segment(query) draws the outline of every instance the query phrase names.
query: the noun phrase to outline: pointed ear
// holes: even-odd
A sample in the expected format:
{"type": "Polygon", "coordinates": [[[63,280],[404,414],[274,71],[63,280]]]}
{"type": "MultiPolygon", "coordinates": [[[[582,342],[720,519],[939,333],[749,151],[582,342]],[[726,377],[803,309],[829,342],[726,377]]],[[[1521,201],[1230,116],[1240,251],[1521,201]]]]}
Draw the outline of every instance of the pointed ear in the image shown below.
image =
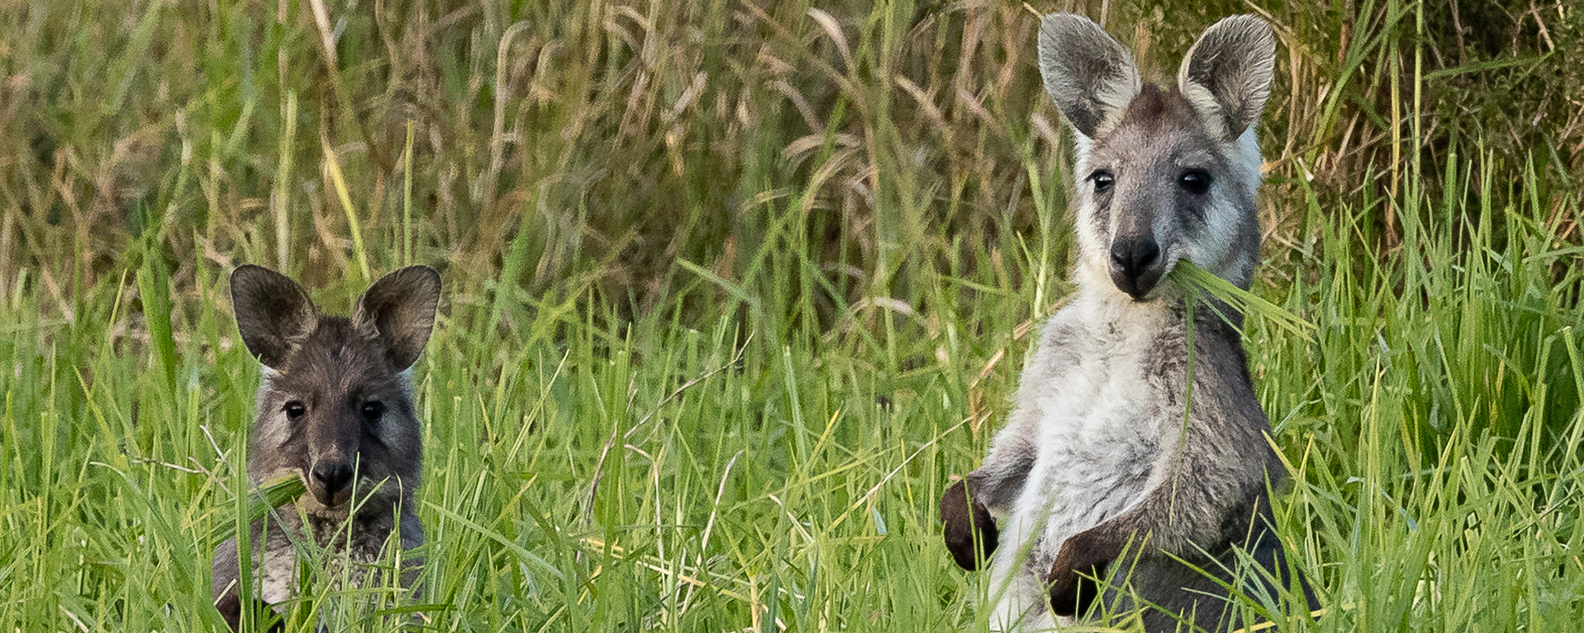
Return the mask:
{"type": "Polygon", "coordinates": [[[317,309],[304,289],[286,276],[261,266],[243,265],[233,271],[230,281],[232,303],[239,331],[249,352],[265,366],[274,369],[279,369],[294,347],[310,334],[317,325],[318,319],[317,309]]]}
{"type": "Polygon", "coordinates": [[[1141,84],[1137,67],[1129,51],[1094,22],[1080,15],[1065,13],[1053,13],[1043,17],[1038,39],[1038,60],[1045,88],[1074,129],[1087,138],[1092,138],[1107,122],[1115,119],[1139,92],[1141,84]]]}
{"type": "Polygon", "coordinates": [[[1179,89],[1211,125],[1219,124],[1226,140],[1236,139],[1258,119],[1269,96],[1275,61],[1275,39],[1268,24],[1256,16],[1241,15],[1225,18],[1208,28],[1188,52],[1180,69],[1178,79],[1179,89]]]}
{"type": "Polygon", "coordinates": [[[426,266],[412,266],[389,273],[371,285],[358,301],[351,321],[359,330],[379,338],[386,345],[388,358],[397,371],[404,371],[415,363],[429,339],[437,312],[441,288],[440,276],[435,270],[426,266]]]}

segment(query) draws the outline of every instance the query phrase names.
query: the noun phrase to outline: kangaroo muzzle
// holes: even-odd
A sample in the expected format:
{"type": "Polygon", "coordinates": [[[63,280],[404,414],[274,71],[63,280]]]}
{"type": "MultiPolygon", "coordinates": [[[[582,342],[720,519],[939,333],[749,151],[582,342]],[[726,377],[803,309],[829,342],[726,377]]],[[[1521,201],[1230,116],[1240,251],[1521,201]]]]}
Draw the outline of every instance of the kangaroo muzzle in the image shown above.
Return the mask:
{"type": "Polygon", "coordinates": [[[309,490],[322,505],[329,507],[336,507],[348,501],[352,492],[355,470],[351,462],[344,459],[322,459],[314,462],[309,473],[309,490]]]}
{"type": "Polygon", "coordinates": [[[1164,268],[1159,246],[1151,236],[1143,235],[1117,237],[1110,248],[1110,275],[1113,282],[1118,288],[1132,297],[1136,301],[1142,301],[1158,283],[1162,276],[1164,268]]]}

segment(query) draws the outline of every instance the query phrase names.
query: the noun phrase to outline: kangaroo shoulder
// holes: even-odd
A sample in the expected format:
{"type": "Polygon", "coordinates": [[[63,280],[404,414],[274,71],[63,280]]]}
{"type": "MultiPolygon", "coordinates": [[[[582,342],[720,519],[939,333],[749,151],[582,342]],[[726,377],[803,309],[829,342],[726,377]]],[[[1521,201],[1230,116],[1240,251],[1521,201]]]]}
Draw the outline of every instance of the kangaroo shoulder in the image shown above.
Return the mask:
{"type": "Polygon", "coordinates": [[[1057,371],[1062,367],[1078,363],[1086,348],[1092,344],[1086,317],[1075,304],[1070,304],[1046,320],[1041,327],[1036,346],[1032,351],[1027,372],[1036,376],[1057,371]]]}

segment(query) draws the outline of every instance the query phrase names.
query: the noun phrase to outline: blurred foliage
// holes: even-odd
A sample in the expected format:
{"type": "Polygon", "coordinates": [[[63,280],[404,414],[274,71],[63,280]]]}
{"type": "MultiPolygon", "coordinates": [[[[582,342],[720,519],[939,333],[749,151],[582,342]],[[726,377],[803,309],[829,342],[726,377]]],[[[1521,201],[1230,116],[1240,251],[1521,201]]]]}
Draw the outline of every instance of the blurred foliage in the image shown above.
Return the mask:
{"type": "MultiPolygon", "coordinates": [[[[301,275],[309,285],[362,282],[364,262],[382,270],[408,260],[435,263],[474,290],[505,272],[532,297],[589,296],[621,320],[654,308],[698,277],[674,264],[679,257],[728,281],[752,283],[758,244],[779,242],[802,256],[787,301],[818,306],[804,317],[827,327],[867,300],[928,301],[920,274],[992,268],[1024,247],[1061,259],[1067,241],[1050,216],[1063,210],[1063,188],[1036,185],[1066,180],[1067,133],[1041,91],[1033,56],[1038,11],[1071,10],[1091,15],[1140,49],[1145,71],[1163,79],[1200,30],[1222,15],[1253,10],[1273,21],[1282,43],[1277,84],[1263,127],[1270,186],[1264,211],[1272,257],[1316,237],[1296,221],[1296,187],[1314,187],[1325,201],[1370,187],[1395,194],[1412,174],[1462,168],[1474,139],[1506,158],[1515,175],[1530,156],[1542,178],[1576,183],[1584,166],[1584,95],[1578,70],[1584,38],[1577,7],[1517,0],[1420,4],[1348,0],[1324,4],[1212,1],[1181,8],[1161,2],[1069,2],[1035,6],[988,2],[530,2],[350,1],[64,3],[40,1],[0,5],[0,280],[40,286],[64,313],[84,291],[153,249],[169,261],[179,290],[193,292],[195,268],[261,262],[301,275]],[[340,203],[332,171],[343,172],[351,208],[340,203]],[[363,241],[404,245],[395,252],[362,252],[363,241]],[[514,251],[532,264],[508,271],[514,251]]],[[[1363,244],[1388,257],[1401,237],[1397,205],[1382,205],[1363,244]]],[[[1506,174],[1457,195],[1510,195],[1506,174]]],[[[1571,224],[1559,237],[1577,244],[1576,209],[1557,199],[1554,212],[1571,224]]]]}

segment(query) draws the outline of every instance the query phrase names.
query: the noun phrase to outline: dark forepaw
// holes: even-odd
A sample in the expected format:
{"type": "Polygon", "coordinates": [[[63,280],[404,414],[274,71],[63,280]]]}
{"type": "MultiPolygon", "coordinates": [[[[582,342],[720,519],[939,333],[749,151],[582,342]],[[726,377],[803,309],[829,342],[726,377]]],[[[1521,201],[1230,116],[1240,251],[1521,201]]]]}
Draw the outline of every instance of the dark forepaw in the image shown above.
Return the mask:
{"type": "Polygon", "coordinates": [[[970,502],[964,479],[949,487],[944,494],[941,503],[940,514],[944,527],[944,540],[956,563],[965,570],[973,571],[978,569],[980,560],[988,558],[998,545],[998,532],[993,518],[985,507],[976,501],[970,502]]]}
{"type": "MultiPolygon", "coordinates": [[[[284,631],[284,623],[280,617],[269,604],[258,600],[254,600],[255,625],[252,630],[260,630],[272,633],[280,633],[284,631]]],[[[231,631],[241,631],[242,604],[237,594],[231,593],[221,598],[215,605],[228,625],[231,631]]]]}
{"type": "Polygon", "coordinates": [[[236,632],[240,627],[240,600],[236,594],[228,594],[220,599],[215,605],[231,630],[236,632]]]}
{"type": "Polygon", "coordinates": [[[1103,578],[1107,568],[1116,555],[1115,548],[1109,546],[1089,532],[1085,532],[1068,539],[1063,545],[1052,567],[1048,579],[1050,583],[1049,595],[1052,612],[1060,616],[1073,617],[1086,613],[1101,589],[1097,580],[1103,578]]]}

